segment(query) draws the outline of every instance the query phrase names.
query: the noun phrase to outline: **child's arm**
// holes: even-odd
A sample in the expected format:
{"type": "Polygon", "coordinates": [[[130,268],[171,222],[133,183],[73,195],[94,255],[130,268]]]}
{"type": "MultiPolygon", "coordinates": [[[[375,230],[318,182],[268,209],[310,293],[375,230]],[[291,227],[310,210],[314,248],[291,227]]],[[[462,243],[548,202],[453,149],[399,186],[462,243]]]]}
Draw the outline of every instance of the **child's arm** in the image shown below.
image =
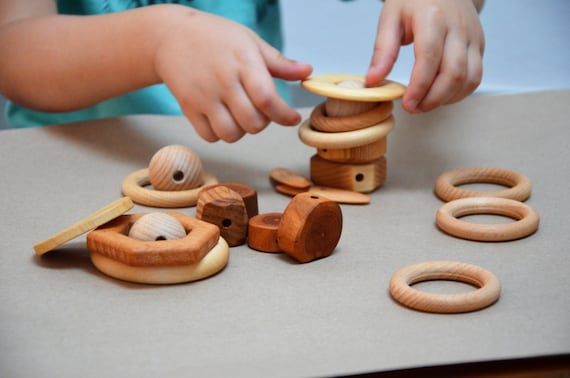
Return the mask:
{"type": "Polygon", "coordinates": [[[0,60],[0,92],[15,102],[34,109],[49,111],[68,111],[80,109],[145,86],[163,82],[170,88],[199,135],[210,142],[220,138],[233,143],[246,133],[257,133],[266,127],[270,120],[287,126],[297,124],[301,117],[279,97],[271,76],[291,80],[299,80],[309,75],[312,68],[308,65],[289,61],[258,37],[254,32],[235,22],[186,7],[175,5],[158,5],[98,16],[69,16],[57,15],[55,1],[5,0],[0,5],[0,56],[9,58],[0,60]]]}
{"type": "Polygon", "coordinates": [[[439,106],[459,101],[473,92],[480,83],[482,76],[482,59],[484,48],[484,35],[478,15],[484,0],[385,0],[379,23],[371,65],[367,74],[367,84],[372,85],[381,82],[391,70],[397,58],[400,46],[414,43],[415,63],[408,86],[402,101],[404,108],[411,113],[429,111],[439,106]]]}

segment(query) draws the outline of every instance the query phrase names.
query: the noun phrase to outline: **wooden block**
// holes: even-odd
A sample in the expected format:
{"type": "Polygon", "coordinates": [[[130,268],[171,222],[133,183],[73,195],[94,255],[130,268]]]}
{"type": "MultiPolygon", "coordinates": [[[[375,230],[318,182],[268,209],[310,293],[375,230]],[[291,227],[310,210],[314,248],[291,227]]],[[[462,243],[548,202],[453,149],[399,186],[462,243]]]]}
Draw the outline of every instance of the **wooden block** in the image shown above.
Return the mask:
{"type": "Polygon", "coordinates": [[[342,213],[339,205],[335,202],[308,192],[296,195],[289,203],[282,216],[278,231],[278,245],[280,249],[298,261],[304,263],[328,256],[333,252],[339,242],[342,230],[342,213]]]}
{"type": "Polygon", "coordinates": [[[377,141],[369,144],[357,147],[342,149],[331,149],[321,148],[317,149],[317,154],[322,158],[330,161],[342,163],[359,164],[371,162],[383,157],[386,153],[387,149],[387,137],[383,137],[377,141]]]}
{"type": "Polygon", "coordinates": [[[368,193],[373,191],[380,187],[385,181],[387,172],[387,164],[385,156],[372,162],[364,164],[345,164],[327,161],[317,155],[313,155],[310,162],[311,178],[316,185],[329,187],[349,190],[362,193],[368,193]]]}
{"type": "Polygon", "coordinates": [[[241,196],[236,192],[225,186],[216,186],[201,191],[199,195],[196,207],[196,218],[218,226],[221,235],[227,242],[230,247],[245,244],[247,236],[248,215],[246,206],[241,196]]]}
{"type": "Polygon", "coordinates": [[[254,217],[250,218],[248,228],[248,246],[253,249],[264,252],[275,253],[281,252],[277,242],[277,234],[279,225],[282,217],[282,213],[273,212],[271,213],[260,214],[254,217]]]}
{"type": "Polygon", "coordinates": [[[162,148],[155,153],[150,161],[148,169],[149,179],[155,190],[175,191],[192,189],[201,186],[203,181],[202,174],[202,163],[198,155],[188,148],[180,145],[170,145],[162,148]]]}
{"type": "Polygon", "coordinates": [[[258,205],[258,196],[256,190],[246,185],[238,183],[223,183],[214,185],[207,188],[212,188],[216,186],[223,186],[228,188],[240,195],[245,204],[247,212],[248,219],[255,216],[259,214],[258,205]]]}

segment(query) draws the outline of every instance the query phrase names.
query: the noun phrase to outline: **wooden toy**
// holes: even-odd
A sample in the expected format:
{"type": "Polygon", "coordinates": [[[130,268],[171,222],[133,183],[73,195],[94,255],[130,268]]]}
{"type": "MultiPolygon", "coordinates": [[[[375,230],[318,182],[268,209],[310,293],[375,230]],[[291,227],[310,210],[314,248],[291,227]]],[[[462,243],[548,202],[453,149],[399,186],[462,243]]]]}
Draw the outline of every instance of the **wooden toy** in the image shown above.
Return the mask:
{"type": "Polygon", "coordinates": [[[278,245],[278,228],[282,218],[282,213],[273,212],[258,215],[250,218],[248,225],[248,246],[253,249],[263,252],[274,253],[278,253],[282,252],[278,245]]]}
{"type": "Polygon", "coordinates": [[[202,163],[198,155],[190,149],[181,145],[170,145],[162,148],[155,153],[151,159],[148,168],[149,180],[155,190],[172,191],[177,191],[190,189],[194,189],[202,184],[202,163]]]}
{"type": "Polygon", "coordinates": [[[312,127],[318,131],[329,132],[338,132],[351,131],[369,127],[376,124],[381,123],[392,115],[393,103],[391,100],[390,102],[374,103],[372,108],[362,113],[358,113],[346,116],[333,116],[325,110],[327,102],[324,102],[314,108],[310,117],[312,127]]]}
{"type": "Polygon", "coordinates": [[[251,187],[243,184],[237,183],[221,183],[223,184],[218,184],[207,187],[205,190],[219,186],[223,186],[228,188],[240,195],[246,207],[248,219],[259,214],[258,202],[257,191],[251,187]]]}
{"type": "Polygon", "coordinates": [[[328,199],[341,204],[356,204],[360,205],[365,204],[369,204],[371,200],[370,195],[354,191],[346,190],[335,188],[320,186],[313,186],[309,189],[309,193],[311,193],[328,199]]]}
{"type": "Polygon", "coordinates": [[[134,223],[130,228],[127,235],[131,238],[142,241],[150,241],[171,240],[180,239],[186,236],[186,231],[181,223],[174,217],[165,213],[150,213],[143,216],[134,223]]]}
{"type": "Polygon", "coordinates": [[[459,313],[479,310],[489,306],[497,301],[500,295],[500,283],[496,276],[484,269],[474,265],[464,263],[448,261],[433,261],[420,263],[404,267],[395,272],[391,278],[389,286],[392,297],[404,306],[420,311],[436,313],[459,313]],[[478,287],[478,289],[463,294],[440,294],[424,292],[416,289],[411,286],[417,283],[432,280],[447,280],[463,282],[478,287]]]}
{"type": "Polygon", "coordinates": [[[393,81],[385,80],[380,86],[352,88],[338,85],[338,83],[349,81],[357,81],[364,82],[364,78],[360,75],[342,74],[331,74],[327,75],[320,75],[311,77],[301,82],[301,86],[308,91],[318,95],[339,99],[363,102],[374,102],[391,101],[403,96],[406,87],[393,81]]]}
{"type": "Polygon", "coordinates": [[[277,185],[281,184],[286,186],[303,190],[307,189],[311,186],[311,182],[305,177],[289,169],[283,168],[273,168],[270,173],[270,180],[272,184],[277,185]]]}
{"type": "Polygon", "coordinates": [[[440,229],[451,235],[464,239],[480,241],[505,241],[519,239],[530,235],[538,229],[539,216],[532,208],[518,201],[506,198],[484,197],[468,197],[451,201],[445,204],[437,211],[436,222],[440,229]],[[457,218],[475,214],[491,214],[507,216],[516,220],[516,222],[501,224],[480,224],[468,222],[457,218]]]}
{"type": "Polygon", "coordinates": [[[293,197],[298,194],[309,191],[307,190],[309,189],[303,189],[297,188],[282,184],[279,184],[275,185],[275,190],[279,193],[293,197]]]}
{"type": "Polygon", "coordinates": [[[102,272],[112,277],[133,282],[159,284],[165,284],[187,282],[204,278],[219,272],[227,263],[229,256],[229,248],[216,226],[176,212],[166,212],[173,217],[184,227],[185,233],[184,237],[172,240],[144,241],[134,239],[128,236],[129,229],[146,214],[123,215],[106,224],[101,226],[87,235],[87,244],[93,264],[102,272]]]}
{"type": "Polygon", "coordinates": [[[529,179],[523,175],[519,173],[505,169],[489,167],[468,167],[453,170],[440,175],[436,181],[435,188],[435,192],[438,197],[445,201],[449,201],[461,198],[472,197],[493,197],[508,198],[519,201],[524,201],[530,196],[532,187],[529,179]],[[511,188],[505,190],[480,192],[467,190],[459,188],[456,186],[474,183],[487,183],[503,185],[511,188]]]}
{"type": "Polygon", "coordinates": [[[196,207],[196,217],[199,219],[217,226],[222,236],[227,242],[230,247],[245,244],[247,236],[248,214],[246,206],[241,196],[231,189],[222,185],[211,187],[200,192],[196,207]]]}
{"type": "Polygon", "coordinates": [[[302,193],[295,196],[286,207],[279,224],[277,236],[278,245],[281,250],[298,261],[304,263],[328,256],[332,253],[340,239],[342,228],[342,211],[337,203],[312,193],[302,193]]]}
{"type": "Polygon", "coordinates": [[[35,253],[38,255],[42,255],[85,233],[90,231],[114,219],[132,209],[134,205],[129,197],[123,197],[104,207],[92,214],[69,227],[34,246],[35,253]]]}
{"type": "Polygon", "coordinates": [[[366,163],[381,158],[386,154],[387,148],[387,137],[384,137],[374,142],[361,146],[343,149],[339,149],[321,148],[317,149],[317,154],[323,159],[335,162],[352,164],[353,163],[366,163]]]}
{"type": "Polygon", "coordinates": [[[122,186],[122,192],[126,195],[132,198],[132,200],[142,205],[161,208],[175,208],[195,206],[200,191],[205,188],[213,185],[218,184],[218,180],[213,176],[206,172],[202,173],[203,182],[201,186],[193,189],[176,191],[166,191],[154,190],[146,188],[150,183],[148,172],[148,167],[134,172],[128,175],[124,180],[122,186]]]}
{"type": "Polygon", "coordinates": [[[317,155],[313,155],[310,160],[311,174],[311,179],[316,185],[344,189],[364,193],[368,193],[373,191],[379,187],[385,182],[387,174],[387,166],[386,159],[383,157],[371,162],[363,164],[345,164],[328,161],[317,155]]]}

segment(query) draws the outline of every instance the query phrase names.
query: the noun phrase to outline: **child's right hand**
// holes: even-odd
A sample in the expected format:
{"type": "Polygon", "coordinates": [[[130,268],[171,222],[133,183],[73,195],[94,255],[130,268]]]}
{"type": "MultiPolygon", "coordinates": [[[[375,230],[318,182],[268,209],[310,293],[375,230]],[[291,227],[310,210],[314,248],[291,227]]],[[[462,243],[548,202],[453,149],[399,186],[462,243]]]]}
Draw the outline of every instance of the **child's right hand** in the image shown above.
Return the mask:
{"type": "Polygon", "coordinates": [[[177,99],[184,113],[202,138],[211,142],[221,139],[227,142],[235,142],[246,133],[255,134],[264,129],[271,121],[284,125],[297,125],[302,117],[279,96],[272,77],[288,80],[300,80],[309,76],[312,70],[311,65],[295,62],[287,59],[248,28],[227,19],[188,8],[182,9],[178,8],[156,39],[161,43],[157,46],[154,62],[156,74],[166,84],[177,99]]]}

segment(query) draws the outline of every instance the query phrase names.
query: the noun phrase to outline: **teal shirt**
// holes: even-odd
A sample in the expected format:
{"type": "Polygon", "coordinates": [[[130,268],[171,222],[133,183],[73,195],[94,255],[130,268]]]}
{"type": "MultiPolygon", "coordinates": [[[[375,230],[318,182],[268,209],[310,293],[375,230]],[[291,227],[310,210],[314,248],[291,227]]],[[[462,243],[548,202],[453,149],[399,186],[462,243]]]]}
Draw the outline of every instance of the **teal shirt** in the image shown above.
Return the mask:
{"type": "MultiPolygon", "coordinates": [[[[61,0],[57,2],[60,14],[89,15],[117,12],[133,8],[162,3],[176,3],[190,6],[197,9],[222,16],[240,23],[252,29],[270,44],[279,49],[282,47],[282,38],[278,0],[190,0],[170,1],[136,0],[61,0]]],[[[164,84],[160,84],[141,89],[100,103],[89,108],[73,112],[57,113],[40,112],[25,108],[13,103],[8,102],[6,109],[7,120],[12,127],[28,127],[75,122],[84,120],[104,118],[134,114],[154,114],[181,115],[182,113],[176,100],[164,84]]],[[[276,81],[279,91],[283,97],[287,97],[285,82],[276,81]]]]}

